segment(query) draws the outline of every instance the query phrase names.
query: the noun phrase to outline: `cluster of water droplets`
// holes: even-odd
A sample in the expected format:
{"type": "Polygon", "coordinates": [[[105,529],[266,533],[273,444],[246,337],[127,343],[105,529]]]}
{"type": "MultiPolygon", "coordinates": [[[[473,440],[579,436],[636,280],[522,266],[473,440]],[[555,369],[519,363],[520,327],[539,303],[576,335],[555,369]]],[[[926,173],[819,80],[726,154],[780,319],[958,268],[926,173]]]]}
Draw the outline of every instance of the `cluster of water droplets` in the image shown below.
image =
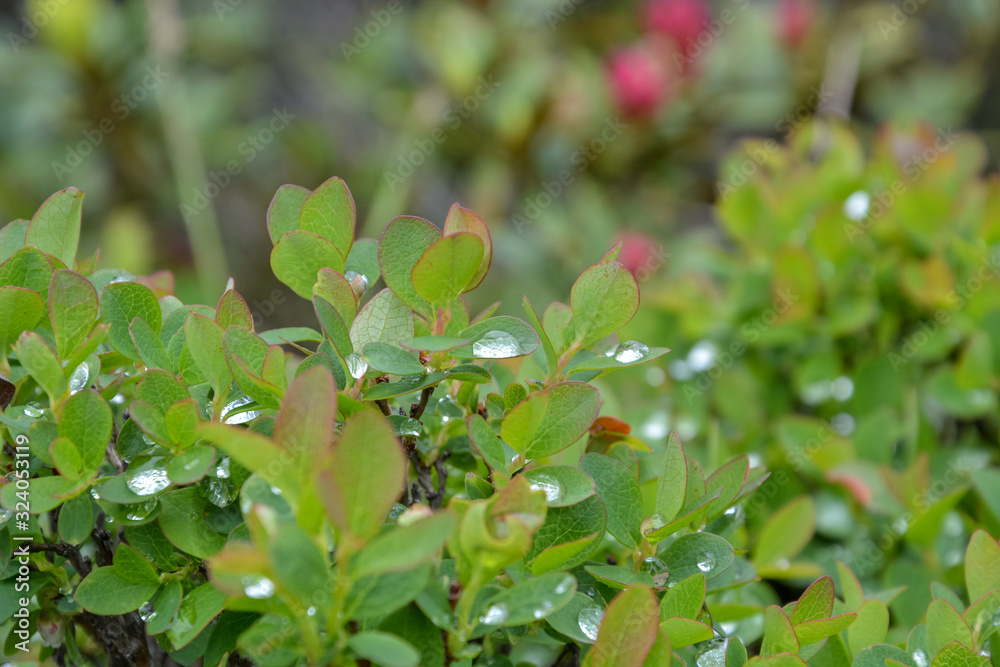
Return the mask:
{"type": "Polygon", "coordinates": [[[492,330],[486,332],[473,343],[473,354],[475,358],[485,358],[500,359],[517,357],[526,354],[526,351],[512,334],[498,330],[492,330]]]}
{"type": "Polygon", "coordinates": [[[619,345],[605,353],[605,356],[614,358],[618,362],[624,364],[630,364],[640,361],[650,354],[648,346],[639,341],[633,340],[629,340],[619,344],[619,345]]]}

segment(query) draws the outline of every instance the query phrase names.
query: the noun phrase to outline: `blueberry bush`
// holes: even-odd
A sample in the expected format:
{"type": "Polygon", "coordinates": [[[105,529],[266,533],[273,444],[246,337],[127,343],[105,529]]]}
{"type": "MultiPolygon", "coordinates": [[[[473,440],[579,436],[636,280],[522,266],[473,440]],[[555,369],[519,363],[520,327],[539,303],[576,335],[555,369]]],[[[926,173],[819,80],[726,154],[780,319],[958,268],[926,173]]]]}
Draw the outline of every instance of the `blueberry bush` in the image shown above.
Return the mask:
{"type": "MultiPolygon", "coordinates": [[[[50,197],[30,220],[14,220],[0,231],[0,433],[3,437],[0,540],[0,621],[5,653],[63,665],[382,665],[388,667],[502,665],[778,665],[988,665],[1000,658],[1000,553],[995,522],[981,515],[962,557],[960,584],[933,582],[933,599],[903,636],[890,636],[889,604],[903,592],[897,587],[865,585],[841,562],[829,577],[794,560],[813,538],[816,509],[808,493],[790,499],[749,534],[747,506],[771,475],[746,452],[708,469],[674,434],[655,450],[605,407],[606,375],[667,356],[659,340],[618,340],[639,307],[639,288],[614,247],[578,277],[567,299],[540,310],[524,297],[522,318],[498,314],[499,303],[472,315],[463,295],[487,280],[493,245],[484,220],[455,204],[440,227],[418,217],[396,216],[377,239],[355,239],[355,202],[343,181],[334,177],[313,190],[287,184],[277,191],[267,214],[273,272],[293,293],[312,302],[318,325],[260,331],[231,280],[215,307],[181,303],[166,272],[142,276],[97,267],[97,256],[77,259],[84,193],[71,187],[50,197]],[[816,580],[783,599],[761,591],[760,579],[816,580]]],[[[935,281],[933,258],[904,275],[935,281]]],[[[892,483],[910,490],[923,480],[917,468],[892,483]]],[[[798,253],[787,252],[790,267],[803,263],[798,253]]]]}

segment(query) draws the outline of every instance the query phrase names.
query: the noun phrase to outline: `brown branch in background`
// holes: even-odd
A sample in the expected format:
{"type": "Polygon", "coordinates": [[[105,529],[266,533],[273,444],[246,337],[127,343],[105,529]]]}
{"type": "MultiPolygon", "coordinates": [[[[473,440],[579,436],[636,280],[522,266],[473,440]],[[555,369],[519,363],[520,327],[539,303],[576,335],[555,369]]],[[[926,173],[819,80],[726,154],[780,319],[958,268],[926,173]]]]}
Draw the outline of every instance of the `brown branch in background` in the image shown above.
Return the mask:
{"type": "Polygon", "coordinates": [[[432,386],[431,387],[427,387],[422,390],[418,403],[411,406],[410,413],[410,417],[414,419],[419,419],[424,412],[428,404],[428,402],[436,387],[432,386]]]}
{"type": "Polygon", "coordinates": [[[40,543],[30,542],[27,546],[29,552],[47,552],[54,553],[68,560],[79,574],[82,578],[88,575],[92,571],[90,559],[82,555],[78,548],[65,542],[55,543],[40,543]]]}

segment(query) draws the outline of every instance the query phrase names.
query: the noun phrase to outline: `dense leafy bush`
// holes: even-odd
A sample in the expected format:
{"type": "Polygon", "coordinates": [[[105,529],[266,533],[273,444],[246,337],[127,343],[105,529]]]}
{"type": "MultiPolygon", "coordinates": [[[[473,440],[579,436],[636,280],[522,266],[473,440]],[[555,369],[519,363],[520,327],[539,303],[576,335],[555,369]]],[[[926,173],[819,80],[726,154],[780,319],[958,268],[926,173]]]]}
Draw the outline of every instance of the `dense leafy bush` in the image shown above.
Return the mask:
{"type": "MultiPolygon", "coordinates": [[[[419,217],[397,217],[377,240],[355,239],[355,203],[343,182],[332,178],[313,191],[292,185],[279,188],[268,214],[272,270],[291,290],[313,303],[319,326],[256,332],[249,308],[230,283],[215,308],[180,303],[166,274],[138,277],[76,260],[83,194],[72,188],[53,195],[30,221],[15,221],[0,231],[0,399],[5,467],[11,471],[0,491],[5,523],[0,531],[0,621],[6,629],[5,654],[24,649],[37,628],[39,658],[65,663],[158,664],[166,653],[179,663],[387,665],[666,665],[675,660],[709,666],[753,664],[826,664],[989,665],[981,651],[1000,657],[1000,545],[984,530],[973,534],[964,563],[963,593],[936,582],[924,624],[888,645],[889,603],[900,589],[866,590],[845,565],[836,566],[841,600],[824,576],[788,605],[754,581],[792,571],[799,580],[820,572],[791,562],[812,538],[815,509],[808,495],[790,501],[749,537],[742,502],[770,479],[745,453],[707,473],[674,435],[656,453],[603,407],[598,385],[608,373],[663,357],[669,350],[615,337],[638,308],[638,286],[613,249],[578,278],[566,303],[553,303],[540,316],[525,297],[524,320],[496,314],[497,305],[471,317],[462,295],[484,281],[493,247],[484,221],[454,205],[440,229],[419,217]]],[[[892,479],[901,489],[919,489],[921,469],[892,479]]],[[[806,260],[788,250],[793,269],[806,260]]]]}

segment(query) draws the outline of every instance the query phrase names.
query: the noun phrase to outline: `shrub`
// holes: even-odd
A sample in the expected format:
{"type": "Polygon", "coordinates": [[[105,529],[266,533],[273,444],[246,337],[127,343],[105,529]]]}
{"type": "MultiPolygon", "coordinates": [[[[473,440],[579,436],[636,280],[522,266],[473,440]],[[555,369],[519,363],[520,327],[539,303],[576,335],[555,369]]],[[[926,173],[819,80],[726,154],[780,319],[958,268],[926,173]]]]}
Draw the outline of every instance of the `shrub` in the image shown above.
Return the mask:
{"type": "Polygon", "coordinates": [[[278,189],[268,213],[274,275],[314,306],[319,326],[258,332],[245,302],[230,283],[215,307],[182,304],[165,275],[137,277],[76,260],[83,194],[70,187],[45,202],[31,221],[15,221],[0,231],[0,418],[8,476],[0,490],[5,522],[0,532],[0,622],[6,630],[5,654],[31,649],[59,663],[161,664],[165,654],[182,664],[463,665],[667,665],[673,659],[707,665],[752,663],[880,664],[987,664],[978,652],[998,646],[1000,545],[983,530],[972,536],[965,564],[968,601],[942,585],[905,649],[887,644],[888,603],[900,591],[866,592],[846,567],[839,565],[840,601],[828,576],[813,583],[796,602],[739,598],[762,575],[782,570],[811,537],[809,498],[790,502],[749,539],[741,503],[769,477],[744,454],[708,474],[674,435],[655,453],[618,418],[601,414],[603,375],[665,356],[669,350],[615,337],[638,308],[638,287],[613,250],[578,277],[567,304],[553,303],[540,316],[526,297],[523,319],[497,314],[497,304],[471,317],[462,295],[483,282],[491,261],[490,233],[481,219],[456,204],[440,229],[419,217],[395,217],[378,240],[355,239],[355,204],[345,184],[335,177],[311,192],[293,185],[278,189]],[[758,629],[732,632],[745,619],[757,619],[758,629]],[[28,646],[35,630],[43,646],[28,646]]]}

